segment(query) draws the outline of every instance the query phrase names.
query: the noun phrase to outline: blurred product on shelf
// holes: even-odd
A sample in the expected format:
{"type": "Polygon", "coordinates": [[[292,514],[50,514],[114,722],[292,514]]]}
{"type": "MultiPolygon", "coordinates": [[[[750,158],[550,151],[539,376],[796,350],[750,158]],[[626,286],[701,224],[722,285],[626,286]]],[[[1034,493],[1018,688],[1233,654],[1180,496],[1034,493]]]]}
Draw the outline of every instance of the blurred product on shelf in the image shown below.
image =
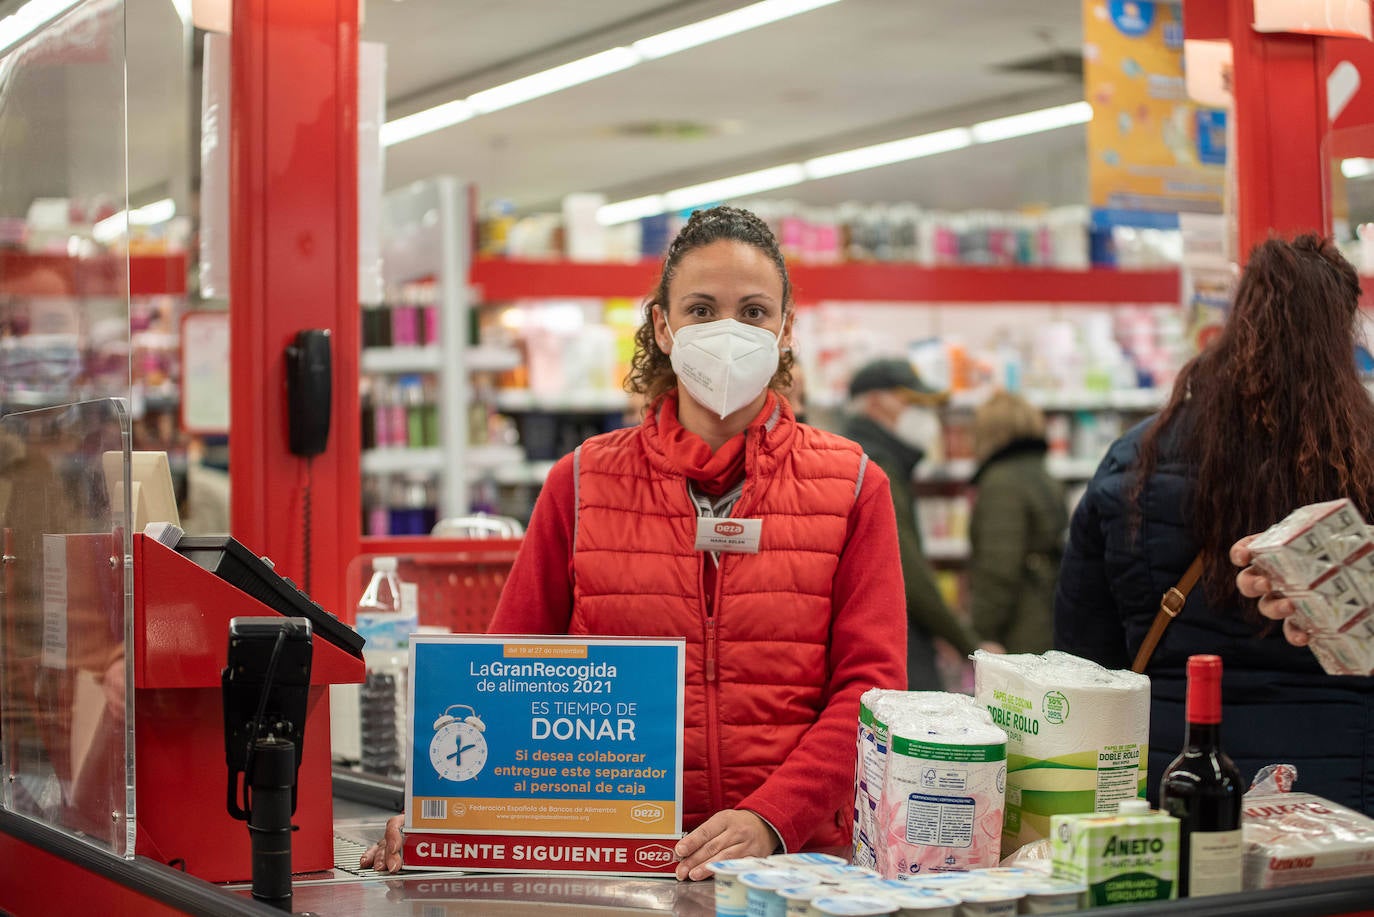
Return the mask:
{"type": "MultiPolygon", "coordinates": [[[[848,261],[1003,267],[1030,266],[1080,270],[1096,263],[1135,268],[1178,263],[1182,244],[1177,230],[1140,230],[1127,228],[1091,234],[1088,208],[1077,206],[1011,211],[976,210],[963,212],[928,210],[909,202],[849,202],[833,207],[808,206],[792,200],[744,200],[740,205],[757,213],[770,225],[786,257],[800,264],[834,264],[848,261]]],[[[597,196],[574,194],[566,197],[561,213],[514,214],[506,201],[489,205],[478,228],[479,256],[524,259],[566,258],[578,261],[622,261],[658,257],[685,220],[685,214],[664,214],[606,227],[596,222],[597,196]]]]}
{"type": "Polygon", "coordinates": [[[801,350],[800,357],[808,372],[808,393],[818,406],[834,407],[843,401],[847,380],[858,366],[874,357],[908,357],[925,380],[951,391],[955,405],[974,405],[996,388],[1023,393],[1042,407],[1059,406],[1088,408],[1157,406],[1154,389],[1167,387],[1189,351],[1177,305],[1127,305],[1065,309],[1033,303],[1009,303],[1004,306],[936,304],[823,303],[798,315],[799,338],[815,345],[801,350]]]}

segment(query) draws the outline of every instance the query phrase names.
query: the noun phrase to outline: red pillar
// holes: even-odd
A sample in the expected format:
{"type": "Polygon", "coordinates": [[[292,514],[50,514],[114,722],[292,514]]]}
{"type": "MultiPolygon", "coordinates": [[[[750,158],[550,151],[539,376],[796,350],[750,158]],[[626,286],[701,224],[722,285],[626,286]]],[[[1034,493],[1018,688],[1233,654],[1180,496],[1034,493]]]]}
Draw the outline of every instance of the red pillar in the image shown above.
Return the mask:
{"type": "MultiPolygon", "coordinates": [[[[1320,71],[1319,37],[1295,34],[1266,34],[1253,31],[1253,0],[1229,0],[1229,35],[1233,50],[1233,111],[1236,122],[1234,151],[1237,170],[1236,206],[1239,235],[1238,257],[1243,264],[1253,246],[1274,233],[1286,236],[1305,231],[1330,232],[1325,205],[1324,163],[1321,147],[1327,128],[1325,81],[1320,71]]],[[[1201,0],[1189,0],[1188,11],[1201,0]]]]}
{"type": "Polygon", "coordinates": [[[327,610],[340,612],[345,564],[358,552],[360,536],[358,441],[357,172],[358,0],[235,0],[233,12],[231,143],[231,416],[230,461],[233,533],[252,550],[274,560],[278,572],[305,586],[327,610]],[[332,406],[327,450],[308,462],[288,452],[284,350],[299,329],[329,328],[333,342],[332,406]],[[310,538],[302,536],[307,484],[311,491],[310,538]]]}

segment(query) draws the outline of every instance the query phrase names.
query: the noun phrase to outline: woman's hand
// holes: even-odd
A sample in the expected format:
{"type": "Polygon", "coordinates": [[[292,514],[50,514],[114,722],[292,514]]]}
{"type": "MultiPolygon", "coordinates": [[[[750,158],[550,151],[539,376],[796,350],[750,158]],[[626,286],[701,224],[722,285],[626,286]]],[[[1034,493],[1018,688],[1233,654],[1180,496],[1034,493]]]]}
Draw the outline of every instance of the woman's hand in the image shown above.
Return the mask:
{"type": "Polygon", "coordinates": [[[360,868],[372,868],[379,872],[397,873],[402,868],[402,835],[401,830],[404,819],[404,815],[396,815],[387,820],[384,838],[367,849],[360,859],[360,868]]]}
{"type": "Polygon", "coordinates": [[[732,809],[716,813],[677,843],[675,853],[679,860],[675,876],[680,880],[699,880],[709,878],[712,873],[704,865],[717,860],[770,855],[778,848],[780,840],[771,827],[758,815],[748,810],[732,809]]]}
{"type": "Polygon", "coordinates": [[[1232,564],[1242,568],[1236,579],[1237,587],[1243,596],[1259,599],[1258,606],[1260,613],[1270,619],[1282,621],[1285,639],[1294,646],[1306,646],[1310,641],[1310,636],[1292,617],[1297,609],[1293,602],[1281,592],[1274,590],[1271,582],[1265,574],[1251,565],[1253,557],[1248,546],[1258,533],[1246,536],[1235,543],[1229,551],[1232,564]]]}

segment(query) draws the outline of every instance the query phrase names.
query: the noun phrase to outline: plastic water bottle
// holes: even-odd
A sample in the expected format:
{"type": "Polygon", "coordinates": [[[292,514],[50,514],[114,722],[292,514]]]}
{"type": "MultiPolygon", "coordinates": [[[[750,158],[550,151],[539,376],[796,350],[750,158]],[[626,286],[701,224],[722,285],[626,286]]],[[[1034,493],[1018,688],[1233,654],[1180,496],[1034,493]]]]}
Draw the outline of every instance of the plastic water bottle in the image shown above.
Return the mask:
{"type": "Polygon", "coordinates": [[[401,645],[410,631],[401,632],[403,624],[401,585],[397,572],[398,563],[396,557],[375,557],[372,562],[372,575],[357,606],[356,629],[366,640],[366,645],[373,649],[396,649],[401,645]]]}

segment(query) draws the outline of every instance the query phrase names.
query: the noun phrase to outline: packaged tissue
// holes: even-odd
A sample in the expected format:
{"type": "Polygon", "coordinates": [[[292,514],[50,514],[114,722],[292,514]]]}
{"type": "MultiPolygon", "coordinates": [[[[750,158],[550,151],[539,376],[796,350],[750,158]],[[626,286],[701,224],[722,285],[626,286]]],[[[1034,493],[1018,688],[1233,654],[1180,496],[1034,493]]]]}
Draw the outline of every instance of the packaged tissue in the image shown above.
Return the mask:
{"type": "Polygon", "coordinates": [[[1261,770],[1243,800],[1242,829],[1245,846],[1243,887],[1247,890],[1284,887],[1314,882],[1374,875],[1374,820],[1356,811],[1311,794],[1289,791],[1297,774],[1290,765],[1272,765],[1261,770]]]}
{"type": "Polygon", "coordinates": [[[971,709],[971,699],[965,696],[938,692],[912,692],[873,688],[862,694],[857,737],[857,765],[855,785],[855,812],[853,846],[853,864],[860,866],[877,869],[880,834],[877,813],[882,791],[890,736],[888,725],[895,713],[902,712],[930,715],[943,715],[958,708],[971,709]]]}
{"type": "Polygon", "coordinates": [[[1250,542],[1254,565],[1291,598],[1296,608],[1295,621],[1311,635],[1310,649],[1329,675],[1365,675],[1374,673],[1374,546],[1364,521],[1348,498],[1300,507],[1250,542]]]}
{"type": "Polygon", "coordinates": [[[1057,650],[1038,655],[996,655],[975,651],[975,699],[987,708],[994,724],[1006,731],[1008,743],[1006,797],[1001,850],[1006,856],[1028,842],[1049,837],[1053,815],[1097,812],[1116,813],[1119,801],[1144,795],[1147,776],[1149,717],[1149,678],[1132,672],[1108,670],[1090,661],[1057,650]]]}
{"type": "Polygon", "coordinates": [[[993,725],[987,712],[966,695],[948,695],[947,710],[928,702],[903,705],[900,699],[893,701],[881,795],[876,814],[878,832],[877,867],[885,879],[907,879],[943,872],[958,872],[999,865],[1006,766],[1006,734],[993,725]]]}

